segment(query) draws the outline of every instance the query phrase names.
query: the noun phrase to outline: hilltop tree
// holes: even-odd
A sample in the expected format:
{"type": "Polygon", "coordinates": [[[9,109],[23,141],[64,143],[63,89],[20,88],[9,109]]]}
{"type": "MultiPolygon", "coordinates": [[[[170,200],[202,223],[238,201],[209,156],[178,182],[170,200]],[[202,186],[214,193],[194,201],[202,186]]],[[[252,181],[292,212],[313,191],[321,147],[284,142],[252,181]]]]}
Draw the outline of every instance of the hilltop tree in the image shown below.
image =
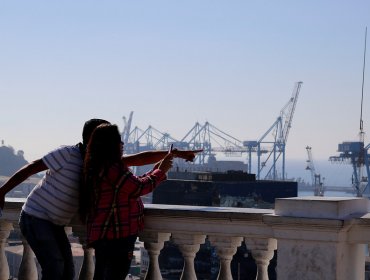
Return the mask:
{"type": "Polygon", "coordinates": [[[15,152],[14,148],[10,146],[6,146],[2,145],[4,146],[0,146],[0,175],[5,176],[9,176],[15,173],[15,171],[16,171],[23,166],[28,163],[24,158],[24,153],[21,149],[17,152],[15,152]]]}

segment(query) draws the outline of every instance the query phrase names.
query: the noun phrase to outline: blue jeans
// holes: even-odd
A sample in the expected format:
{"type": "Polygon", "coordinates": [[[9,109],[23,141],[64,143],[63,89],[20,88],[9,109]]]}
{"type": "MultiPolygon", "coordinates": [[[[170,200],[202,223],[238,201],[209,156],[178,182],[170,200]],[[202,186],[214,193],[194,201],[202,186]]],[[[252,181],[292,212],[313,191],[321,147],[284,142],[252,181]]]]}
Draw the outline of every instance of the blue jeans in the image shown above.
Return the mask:
{"type": "Polygon", "coordinates": [[[23,235],[32,249],[42,269],[42,280],[74,280],[74,266],[72,253],[70,243],[64,230],[64,226],[56,225],[48,221],[34,217],[22,211],[20,217],[19,223],[20,229],[23,235]]]}
{"type": "Polygon", "coordinates": [[[135,243],[137,235],[124,238],[112,240],[106,240],[104,239],[94,242],[93,246],[95,250],[95,267],[94,280],[124,280],[128,274],[133,256],[133,252],[135,243]]]}

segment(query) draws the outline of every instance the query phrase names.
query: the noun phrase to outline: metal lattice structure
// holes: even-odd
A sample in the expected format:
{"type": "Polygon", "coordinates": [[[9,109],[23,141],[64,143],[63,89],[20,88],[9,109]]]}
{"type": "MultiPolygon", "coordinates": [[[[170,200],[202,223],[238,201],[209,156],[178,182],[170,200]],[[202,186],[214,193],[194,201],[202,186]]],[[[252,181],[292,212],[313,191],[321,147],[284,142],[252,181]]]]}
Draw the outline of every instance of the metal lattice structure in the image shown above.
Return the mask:
{"type": "Polygon", "coordinates": [[[257,153],[257,172],[256,177],[261,180],[264,174],[264,179],[276,179],[280,178],[284,181],[285,177],[285,150],[290,129],[292,125],[292,121],[301,87],[304,82],[297,82],[295,85],[292,96],[287,103],[282,109],[279,116],[269,129],[265,132],[259,140],[255,141],[244,141],[244,145],[247,149],[249,156],[249,172],[251,172],[252,162],[252,153],[257,153]],[[281,174],[277,174],[278,164],[279,162],[281,165],[281,174]],[[272,164],[268,166],[267,163],[272,160],[272,164]],[[263,175],[263,171],[267,166],[267,170],[263,175]]]}
{"type": "MultiPolygon", "coordinates": [[[[148,150],[161,150],[166,149],[173,143],[179,143],[179,141],[172,137],[168,133],[164,133],[160,131],[152,126],[148,126],[148,128],[144,130],[140,129],[141,128],[136,127],[130,132],[125,143],[125,149],[126,153],[131,154],[140,152],[148,150]]],[[[176,147],[184,149],[184,146],[178,145],[176,147]]]]}
{"type": "Polygon", "coordinates": [[[360,141],[354,142],[344,142],[338,145],[338,152],[341,153],[337,156],[332,156],[328,159],[333,163],[344,163],[352,165],[353,172],[352,173],[352,186],[356,193],[357,197],[362,197],[365,192],[370,192],[369,188],[370,166],[369,168],[370,160],[370,156],[368,152],[370,147],[369,143],[365,148],[364,142],[360,141]],[[364,175],[367,174],[367,176],[364,175]]]}
{"type": "Polygon", "coordinates": [[[213,156],[218,153],[223,153],[230,156],[240,156],[247,151],[243,146],[241,141],[217,128],[213,125],[207,122],[203,125],[201,125],[197,122],[189,132],[182,138],[181,143],[187,143],[190,149],[203,149],[203,153],[199,154],[198,161],[200,164],[204,164],[208,158],[213,156]]]}
{"type": "Polygon", "coordinates": [[[285,150],[290,129],[302,82],[295,83],[293,94],[285,106],[282,108],[278,117],[271,127],[262,135],[258,141],[241,141],[206,121],[203,125],[198,122],[179,140],[175,139],[168,133],[163,133],[151,126],[144,130],[136,127],[128,133],[127,127],[131,127],[132,111],[128,121],[124,118],[125,127],[122,136],[125,142],[125,151],[129,154],[140,152],[146,150],[154,150],[167,149],[171,143],[176,148],[187,150],[188,149],[201,149],[204,151],[198,154],[193,163],[201,165],[207,163],[210,159],[214,159],[216,155],[221,154],[228,157],[241,157],[245,156],[248,163],[248,172],[252,173],[253,158],[252,154],[257,154],[257,168],[256,175],[257,179],[285,179],[285,150]],[[282,170],[280,174],[277,173],[278,163],[281,163],[282,170]],[[264,169],[268,169],[264,177],[262,177],[264,169]]]}
{"type": "Polygon", "coordinates": [[[366,52],[367,30],[366,26],[365,35],[364,53],[363,60],[362,83],[361,101],[360,114],[360,126],[359,141],[351,142],[344,142],[338,145],[339,156],[333,156],[328,159],[332,162],[341,162],[350,163],[353,169],[352,180],[352,185],[358,197],[363,197],[366,191],[366,196],[370,197],[370,186],[369,182],[370,172],[369,164],[370,160],[370,156],[368,152],[370,148],[370,143],[366,147],[364,142],[365,134],[363,127],[363,121],[362,117],[363,113],[364,87],[365,68],[366,62],[366,52]],[[365,177],[365,169],[367,175],[365,177]]]}

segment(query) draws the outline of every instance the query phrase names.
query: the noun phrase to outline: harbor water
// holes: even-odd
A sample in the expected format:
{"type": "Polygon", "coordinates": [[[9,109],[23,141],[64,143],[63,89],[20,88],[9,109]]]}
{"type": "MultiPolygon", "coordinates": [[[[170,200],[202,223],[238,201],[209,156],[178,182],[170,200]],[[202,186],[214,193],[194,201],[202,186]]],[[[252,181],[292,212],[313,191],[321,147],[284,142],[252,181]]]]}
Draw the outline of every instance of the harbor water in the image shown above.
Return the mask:
{"type": "MultiPolygon", "coordinates": [[[[354,197],[357,195],[352,190],[348,188],[348,190],[346,187],[346,189],[342,191],[338,190],[326,190],[324,193],[324,198],[325,196],[330,197],[354,197]]],[[[308,190],[298,190],[298,195],[299,197],[308,196],[314,196],[314,191],[308,190]]]]}

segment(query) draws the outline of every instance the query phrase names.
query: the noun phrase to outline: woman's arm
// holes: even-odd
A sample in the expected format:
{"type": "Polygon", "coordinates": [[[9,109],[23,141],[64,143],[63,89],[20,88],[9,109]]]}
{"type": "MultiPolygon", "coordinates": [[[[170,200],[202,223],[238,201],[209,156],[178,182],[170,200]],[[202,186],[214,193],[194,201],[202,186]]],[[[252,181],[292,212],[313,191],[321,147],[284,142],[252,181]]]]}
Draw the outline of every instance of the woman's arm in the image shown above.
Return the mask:
{"type": "Polygon", "coordinates": [[[167,178],[166,174],[172,166],[173,155],[168,153],[167,153],[165,157],[155,165],[155,168],[151,171],[142,176],[138,176],[134,175],[130,172],[129,178],[126,182],[125,186],[122,190],[123,193],[129,193],[129,196],[136,198],[140,196],[145,195],[151,192],[163,181],[167,178]]]}

